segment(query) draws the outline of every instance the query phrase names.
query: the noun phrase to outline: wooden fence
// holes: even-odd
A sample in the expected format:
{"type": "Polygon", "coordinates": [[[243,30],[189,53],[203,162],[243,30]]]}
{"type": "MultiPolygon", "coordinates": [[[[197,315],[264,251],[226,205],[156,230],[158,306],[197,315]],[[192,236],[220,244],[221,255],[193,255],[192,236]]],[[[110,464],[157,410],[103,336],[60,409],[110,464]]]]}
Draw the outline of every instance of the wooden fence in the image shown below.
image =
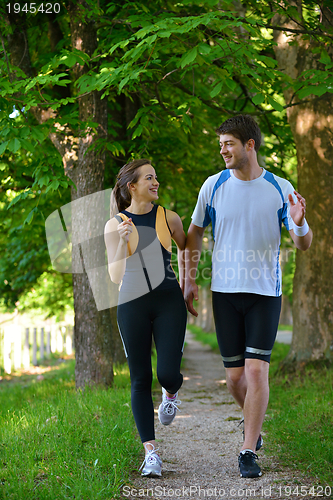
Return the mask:
{"type": "Polygon", "coordinates": [[[73,327],[70,325],[65,325],[55,324],[50,326],[28,327],[12,323],[3,325],[0,331],[0,371],[9,374],[15,371],[22,369],[28,370],[31,366],[36,366],[46,358],[50,357],[52,353],[65,353],[69,355],[73,353],[74,346],[73,339],[73,327]]]}

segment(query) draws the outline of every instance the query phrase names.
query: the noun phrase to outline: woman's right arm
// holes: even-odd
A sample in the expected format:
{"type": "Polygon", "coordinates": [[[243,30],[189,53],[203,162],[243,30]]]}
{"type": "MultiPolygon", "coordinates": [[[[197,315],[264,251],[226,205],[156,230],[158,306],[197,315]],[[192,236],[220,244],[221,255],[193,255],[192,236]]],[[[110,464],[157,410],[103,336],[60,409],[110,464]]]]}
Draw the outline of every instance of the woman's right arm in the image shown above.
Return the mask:
{"type": "Polygon", "coordinates": [[[109,220],[106,224],[104,232],[104,237],[107,251],[108,263],[108,269],[111,280],[118,285],[123,278],[126,268],[127,246],[129,235],[132,231],[131,223],[131,219],[120,223],[114,218],[109,220]]]}

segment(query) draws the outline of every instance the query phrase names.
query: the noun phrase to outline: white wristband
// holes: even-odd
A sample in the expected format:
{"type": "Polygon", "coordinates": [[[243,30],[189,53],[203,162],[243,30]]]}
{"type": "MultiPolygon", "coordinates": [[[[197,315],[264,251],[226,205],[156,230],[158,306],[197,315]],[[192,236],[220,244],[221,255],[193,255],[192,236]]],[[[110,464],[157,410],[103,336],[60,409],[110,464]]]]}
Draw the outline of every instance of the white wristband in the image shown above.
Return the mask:
{"type": "Polygon", "coordinates": [[[309,231],[309,226],[305,218],[304,220],[304,224],[301,226],[297,226],[294,222],[293,227],[294,225],[293,230],[295,235],[301,237],[305,236],[309,231]]]}

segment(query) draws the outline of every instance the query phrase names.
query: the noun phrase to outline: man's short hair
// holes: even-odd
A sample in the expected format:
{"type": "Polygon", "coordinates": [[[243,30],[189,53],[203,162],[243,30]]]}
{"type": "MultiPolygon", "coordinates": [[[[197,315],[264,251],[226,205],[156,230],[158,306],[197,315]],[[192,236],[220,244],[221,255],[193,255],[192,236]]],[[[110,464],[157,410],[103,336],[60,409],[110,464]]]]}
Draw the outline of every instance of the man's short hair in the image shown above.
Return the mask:
{"type": "Polygon", "coordinates": [[[261,132],[259,126],[255,120],[249,115],[239,115],[234,117],[229,118],[225,121],[220,126],[216,131],[217,135],[226,134],[230,134],[241,141],[244,147],[248,140],[253,139],[255,142],[255,149],[258,153],[261,143],[261,132]]]}

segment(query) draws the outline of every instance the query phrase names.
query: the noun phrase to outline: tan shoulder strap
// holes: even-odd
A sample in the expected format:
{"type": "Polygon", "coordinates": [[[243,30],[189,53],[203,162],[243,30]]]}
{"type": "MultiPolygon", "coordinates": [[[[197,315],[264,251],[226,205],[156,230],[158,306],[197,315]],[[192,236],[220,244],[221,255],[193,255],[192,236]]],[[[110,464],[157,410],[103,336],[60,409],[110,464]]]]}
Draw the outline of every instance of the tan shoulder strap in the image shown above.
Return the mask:
{"type": "Polygon", "coordinates": [[[156,230],[157,236],[160,242],[165,249],[171,253],[172,249],[171,235],[169,227],[167,223],[165,209],[159,205],[157,209],[156,218],[156,230]]]}
{"type": "MultiPolygon", "coordinates": [[[[130,256],[134,253],[136,249],[138,244],[139,238],[138,232],[136,227],[132,221],[133,230],[129,237],[129,241],[127,245],[128,252],[128,256],[130,256]]],[[[124,221],[128,220],[130,218],[126,216],[126,215],[122,213],[118,213],[117,215],[124,221]]]]}

